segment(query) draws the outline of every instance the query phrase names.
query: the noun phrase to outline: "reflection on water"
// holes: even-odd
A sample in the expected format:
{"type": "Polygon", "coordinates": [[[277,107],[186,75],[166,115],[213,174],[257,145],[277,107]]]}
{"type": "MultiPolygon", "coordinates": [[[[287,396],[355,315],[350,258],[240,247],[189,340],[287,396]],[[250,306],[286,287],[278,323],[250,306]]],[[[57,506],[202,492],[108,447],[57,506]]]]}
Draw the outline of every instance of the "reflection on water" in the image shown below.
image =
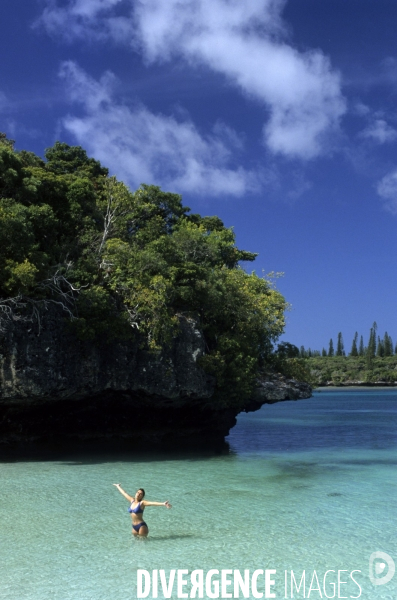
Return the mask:
{"type": "Polygon", "coordinates": [[[55,461],[60,462],[65,466],[91,465],[112,462],[144,462],[182,460],[199,461],[218,456],[228,455],[232,452],[229,445],[226,441],[216,447],[207,447],[203,443],[203,448],[163,449],[140,446],[135,446],[130,441],[123,443],[113,440],[78,442],[62,441],[56,443],[40,442],[36,444],[23,443],[12,445],[0,445],[0,463],[36,461],[36,462],[55,461]]]}
{"type": "MultiPolygon", "coordinates": [[[[276,598],[284,598],[284,571],[325,573],[328,569],[362,570],[357,578],[363,590],[363,600],[396,599],[395,580],[383,586],[372,586],[368,577],[368,557],[376,550],[382,550],[397,559],[395,523],[397,513],[396,500],[397,392],[390,390],[345,390],[316,393],[314,399],[264,406],[259,412],[240,415],[228,439],[230,451],[223,453],[156,454],[106,447],[93,448],[84,453],[81,448],[57,450],[57,455],[27,448],[4,454],[0,467],[1,487],[0,598],[6,600],[100,600],[126,596],[136,598],[137,569],[205,569],[276,569],[276,598]],[[144,513],[151,532],[147,540],[133,539],[127,501],[111,485],[118,480],[130,494],[143,485],[149,500],[172,502],[174,508],[148,507],[144,513]]],[[[357,585],[343,588],[344,596],[357,595],[357,585]]],[[[319,592],[312,592],[309,598],[320,598],[319,592]]],[[[295,593],[294,598],[303,598],[302,593],[295,593]]]]}

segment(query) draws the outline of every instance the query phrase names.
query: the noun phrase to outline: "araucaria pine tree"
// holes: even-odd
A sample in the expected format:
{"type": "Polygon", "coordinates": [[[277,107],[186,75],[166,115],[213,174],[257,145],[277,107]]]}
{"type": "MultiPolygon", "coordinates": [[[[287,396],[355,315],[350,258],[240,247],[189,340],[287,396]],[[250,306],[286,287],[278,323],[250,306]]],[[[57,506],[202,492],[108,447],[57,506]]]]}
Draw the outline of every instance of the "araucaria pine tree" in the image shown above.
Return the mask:
{"type": "Polygon", "coordinates": [[[366,352],[366,357],[367,369],[372,369],[373,363],[373,358],[375,357],[377,344],[376,343],[376,334],[377,326],[375,322],[374,322],[373,326],[370,331],[370,333],[369,340],[366,352]]]}
{"type": "Polygon", "coordinates": [[[387,332],[385,332],[383,340],[384,352],[384,356],[391,356],[393,353],[393,345],[391,337],[389,336],[387,332]]]}
{"type": "Polygon", "coordinates": [[[334,350],[333,341],[331,337],[329,344],[328,356],[333,357],[334,355],[334,350]]]}
{"type": "Polygon", "coordinates": [[[353,339],[352,346],[350,354],[350,356],[358,356],[357,341],[358,337],[358,333],[356,331],[353,339]]]}
{"type": "Polygon", "coordinates": [[[360,341],[359,346],[358,355],[362,357],[363,356],[365,355],[365,351],[363,339],[363,338],[362,334],[360,337],[360,341]]]}
{"type": "Polygon", "coordinates": [[[336,356],[344,356],[344,348],[343,337],[341,332],[338,333],[337,345],[336,356]]]}
{"type": "Polygon", "coordinates": [[[376,355],[377,347],[377,324],[375,321],[373,324],[372,330],[373,328],[373,348],[372,350],[373,354],[371,355],[375,356],[376,355]]]}
{"type": "MultiPolygon", "coordinates": [[[[376,354],[376,327],[372,327],[370,331],[369,340],[367,348],[367,353],[366,351],[367,356],[374,357],[376,354]]],[[[373,324],[376,326],[376,323],[373,324]]]]}

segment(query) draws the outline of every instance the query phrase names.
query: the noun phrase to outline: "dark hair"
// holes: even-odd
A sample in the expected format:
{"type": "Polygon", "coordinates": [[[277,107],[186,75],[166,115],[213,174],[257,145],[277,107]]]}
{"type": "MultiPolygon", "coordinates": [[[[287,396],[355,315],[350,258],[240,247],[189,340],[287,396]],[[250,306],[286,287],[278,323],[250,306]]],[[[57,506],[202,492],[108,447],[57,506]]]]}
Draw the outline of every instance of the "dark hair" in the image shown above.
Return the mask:
{"type": "Polygon", "coordinates": [[[139,488],[138,491],[141,491],[143,494],[143,498],[145,495],[145,490],[143,488],[139,488]]]}

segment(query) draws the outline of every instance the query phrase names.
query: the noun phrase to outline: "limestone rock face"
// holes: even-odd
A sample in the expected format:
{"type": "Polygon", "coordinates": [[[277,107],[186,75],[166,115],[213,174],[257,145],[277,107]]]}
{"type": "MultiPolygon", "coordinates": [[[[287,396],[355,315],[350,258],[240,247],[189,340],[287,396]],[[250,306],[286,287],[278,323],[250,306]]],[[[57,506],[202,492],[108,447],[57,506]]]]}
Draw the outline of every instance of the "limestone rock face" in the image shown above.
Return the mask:
{"type": "MultiPolygon", "coordinates": [[[[203,445],[215,440],[221,442],[235,424],[238,410],[219,407],[212,400],[215,381],[200,368],[198,361],[205,351],[205,341],[202,333],[193,319],[181,316],[179,333],[170,346],[156,353],[145,352],[136,343],[129,341],[97,344],[76,339],[62,313],[54,308],[46,312],[40,324],[21,321],[7,321],[0,335],[0,443],[61,439],[84,440],[124,439],[144,445],[193,442],[203,445]]],[[[288,399],[306,398],[311,396],[311,386],[279,377],[259,382],[253,398],[245,405],[244,410],[257,410],[263,404],[288,399]]]]}
{"type": "Polygon", "coordinates": [[[155,353],[144,352],[135,344],[130,342],[97,345],[93,343],[79,341],[71,332],[62,314],[52,309],[42,317],[40,332],[37,323],[18,322],[8,322],[4,332],[0,334],[0,402],[24,404],[46,399],[79,399],[103,393],[108,390],[130,392],[139,391],[177,401],[180,397],[209,398],[213,392],[213,382],[197,364],[197,359],[204,353],[204,337],[192,319],[180,317],[180,331],[171,348],[155,353]]]}
{"type": "Polygon", "coordinates": [[[266,403],[273,403],[285,400],[295,400],[309,398],[312,392],[312,388],[309,384],[292,379],[279,375],[278,376],[274,375],[269,379],[257,382],[257,386],[254,392],[253,397],[249,405],[254,407],[257,403],[260,406],[266,403]]]}

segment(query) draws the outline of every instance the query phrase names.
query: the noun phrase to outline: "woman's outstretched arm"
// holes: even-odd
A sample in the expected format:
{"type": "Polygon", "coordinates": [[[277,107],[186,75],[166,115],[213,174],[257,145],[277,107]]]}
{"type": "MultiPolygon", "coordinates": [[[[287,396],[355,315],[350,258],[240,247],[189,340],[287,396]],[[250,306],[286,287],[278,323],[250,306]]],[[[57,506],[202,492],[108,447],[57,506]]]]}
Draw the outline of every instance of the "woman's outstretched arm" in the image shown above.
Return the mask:
{"type": "Polygon", "coordinates": [[[145,506],[143,507],[150,506],[165,506],[170,509],[172,506],[169,502],[168,500],[164,502],[152,502],[144,500],[142,502],[141,500],[141,505],[145,506]]]}
{"type": "Polygon", "coordinates": [[[113,484],[118,490],[130,503],[135,499],[128,494],[122,489],[120,484],[113,483],[115,484],[113,484]]]}

